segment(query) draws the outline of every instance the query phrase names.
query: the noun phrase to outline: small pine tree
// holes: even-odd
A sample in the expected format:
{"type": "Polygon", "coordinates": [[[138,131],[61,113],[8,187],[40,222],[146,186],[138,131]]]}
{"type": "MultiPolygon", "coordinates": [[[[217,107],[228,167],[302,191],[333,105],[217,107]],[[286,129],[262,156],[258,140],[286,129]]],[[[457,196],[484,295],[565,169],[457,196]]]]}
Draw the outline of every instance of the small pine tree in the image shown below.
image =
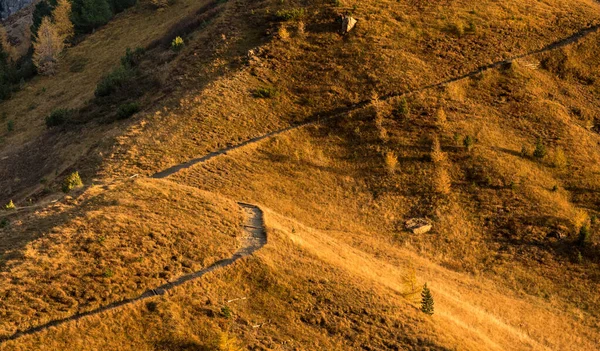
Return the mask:
{"type": "Polygon", "coordinates": [[[408,117],[410,113],[410,108],[407,101],[404,97],[402,97],[398,105],[394,111],[394,114],[398,117],[408,117]]]}
{"type": "Polygon", "coordinates": [[[83,183],[78,172],[77,171],[71,174],[64,180],[62,190],[66,193],[75,188],[83,187],[83,183]]]}
{"type": "Polygon", "coordinates": [[[555,167],[561,169],[566,167],[568,163],[568,160],[565,154],[563,149],[560,147],[558,147],[555,152],[553,157],[552,164],[555,167]]]}
{"type": "Polygon", "coordinates": [[[451,190],[451,180],[450,176],[447,171],[443,165],[438,165],[434,173],[434,177],[433,182],[435,192],[441,195],[446,195],[450,194],[451,190]]]}
{"type": "Polygon", "coordinates": [[[55,73],[58,66],[59,55],[62,51],[64,46],[63,41],[59,35],[54,24],[51,23],[48,17],[43,19],[38,32],[37,39],[33,46],[34,48],[33,61],[40,74],[46,74],[50,75],[55,73]]]}
{"type": "Polygon", "coordinates": [[[431,292],[427,286],[427,284],[426,283],[423,287],[421,294],[422,299],[421,300],[421,311],[429,315],[433,315],[434,313],[434,301],[431,292]]]}
{"type": "Polygon", "coordinates": [[[443,108],[440,108],[436,111],[435,116],[435,121],[437,125],[439,128],[443,128],[445,125],[447,121],[447,117],[445,112],[443,108]]]}
{"type": "Polygon", "coordinates": [[[446,156],[444,152],[442,151],[440,143],[438,137],[434,137],[432,143],[432,145],[430,157],[433,162],[438,164],[443,162],[446,160],[446,156]]]}
{"type": "Polygon", "coordinates": [[[73,37],[74,33],[74,26],[70,18],[72,11],[72,6],[70,0],[58,0],[57,5],[52,12],[53,23],[54,23],[57,32],[63,42],[68,41],[73,37]]]}
{"type": "Polygon", "coordinates": [[[57,5],[57,0],[40,0],[36,5],[32,17],[32,24],[30,28],[32,42],[37,42],[37,34],[41,25],[43,19],[52,15],[52,12],[57,5]]]}
{"type": "Polygon", "coordinates": [[[535,149],[533,153],[533,156],[539,159],[541,159],[545,157],[547,153],[545,145],[543,143],[541,138],[538,138],[536,142],[535,149]]]}
{"type": "Polygon", "coordinates": [[[468,135],[463,139],[463,144],[465,148],[470,151],[472,148],[475,142],[474,138],[472,136],[468,135]]]}
{"type": "Polygon", "coordinates": [[[580,229],[579,233],[578,244],[580,247],[584,247],[589,242],[590,238],[590,230],[588,226],[587,225],[583,225],[580,229]]]}

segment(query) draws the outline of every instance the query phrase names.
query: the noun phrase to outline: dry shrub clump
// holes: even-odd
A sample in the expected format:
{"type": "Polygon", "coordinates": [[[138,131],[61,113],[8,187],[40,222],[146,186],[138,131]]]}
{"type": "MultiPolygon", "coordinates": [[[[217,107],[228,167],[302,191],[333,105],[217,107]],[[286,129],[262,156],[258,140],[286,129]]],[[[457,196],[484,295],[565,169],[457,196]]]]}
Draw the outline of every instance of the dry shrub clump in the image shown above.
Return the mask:
{"type": "Polygon", "coordinates": [[[384,158],[385,160],[385,166],[386,170],[389,174],[393,174],[397,171],[398,165],[398,158],[395,152],[391,151],[387,151],[384,158]]]}

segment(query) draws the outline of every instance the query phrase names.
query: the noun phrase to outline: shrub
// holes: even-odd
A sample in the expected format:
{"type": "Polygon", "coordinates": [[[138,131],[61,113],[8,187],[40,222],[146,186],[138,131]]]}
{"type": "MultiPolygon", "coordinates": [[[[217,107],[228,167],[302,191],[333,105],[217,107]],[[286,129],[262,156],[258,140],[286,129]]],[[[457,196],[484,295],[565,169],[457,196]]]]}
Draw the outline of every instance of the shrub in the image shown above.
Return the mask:
{"type": "Polygon", "coordinates": [[[464,137],[463,141],[463,145],[466,149],[470,151],[472,148],[475,142],[475,140],[472,136],[468,135],[464,137]]]}
{"type": "Polygon", "coordinates": [[[127,47],[125,55],[121,58],[121,64],[122,66],[127,68],[131,68],[135,67],[140,63],[141,59],[145,53],[145,49],[141,47],[137,47],[134,51],[127,47]]]}
{"type": "Polygon", "coordinates": [[[253,96],[256,98],[272,98],[278,95],[278,92],[276,88],[272,87],[260,87],[253,92],[253,96]]]}
{"type": "Polygon", "coordinates": [[[427,286],[427,284],[426,283],[423,287],[421,294],[422,299],[421,300],[421,311],[429,315],[433,315],[434,313],[434,301],[431,292],[427,286]]]}
{"type": "Polygon", "coordinates": [[[5,210],[15,210],[16,208],[16,207],[12,200],[11,200],[4,206],[5,210]]]}
{"type": "Polygon", "coordinates": [[[388,173],[391,174],[395,173],[397,169],[398,163],[398,159],[396,154],[392,151],[388,151],[385,155],[385,167],[388,173]]]}
{"type": "Polygon", "coordinates": [[[538,138],[536,142],[535,149],[533,153],[533,156],[539,159],[541,159],[545,157],[547,153],[546,148],[541,139],[542,138],[538,138]]]}
{"type": "Polygon", "coordinates": [[[135,76],[135,71],[129,68],[121,66],[102,78],[98,84],[95,93],[95,97],[101,97],[110,95],[126,84],[130,80],[135,76]]]}
{"type": "Polygon", "coordinates": [[[68,122],[68,121],[72,115],[73,111],[68,109],[57,109],[51,112],[51,114],[45,118],[45,123],[48,128],[50,128],[62,125],[68,122]]]}
{"type": "Polygon", "coordinates": [[[530,156],[530,150],[528,146],[526,145],[522,145],[522,147],[520,153],[522,157],[527,158],[530,156]]]}
{"type": "Polygon", "coordinates": [[[223,306],[221,309],[221,312],[222,316],[228,319],[230,319],[232,317],[232,313],[231,309],[227,306],[223,306]]]}
{"type": "Polygon", "coordinates": [[[278,20],[283,21],[287,21],[300,19],[300,18],[304,17],[305,13],[305,9],[303,8],[297,8],[293,9],[285,10],[280,10],[276,12],[276,16],[278,20]]]}
{"type": "Polygon", "coordinates": [[[176,52],[181,50],[184,46],[185,44],[183,39],[181,36],[177,36],[172,42],[171,45],[171,49],[176,52]]]}
{"type": "Polygon", "coordinates": [[[88,33],[105,24],[112,18],[113,13],[107,0],[72,0],[72,13],[71,18],[77,32],[80,33],[88,33]]]}
{"type": "Polygon", "coordinates": [[[62,188],[63,192],[67,193],[73,189],[78,188],[83,186],[83,183],[78,172],[77,171],[72,173],[64,179],[62,188]]]}
{"type": "Polygon", "coordinates": [[[410,109],[407,100],[403,97],[402,96],[398,105],[394,110],[393,112],[396,117],[408,117],[410,113],[410,109]]]}
{"type": "Polygon", "coordinates": [[[586,225],[584,225],[580,228],[578,240],[578,245],[582,247],[586,246],[589,241],[590,241],[590,237],[591,235],[589,227],[586,225]]]}
{"type": "Polygon", "coordinates": [[[7,123],[7,131],[10,132],[14,131],[14,129],[15,125],[14,120],[9,120],[7,123]]]}
{"type": "Polygon", "coordinates": [[[120,106],[117,113],[117,118],[120,119],[126,119],[130,117],[136,113],[140,111],[140,107],[138,103],[136,102],[130,102],[132,103],[127,103],[120,106]]]}
{"type": "Polygon", "coordinates": [[[6,218],[2,218],[4,219],[0,220],[0,229],[3,228],[7,227],[9,224],[9,220],[6,218]]]}
{"type": "Polygon", "coordinates": [[[557,168],[563,168],[567,166],[568,161],[563,149],[560,147],[558,147],[555,152],[553,156],[552,165],[557,168]]]}

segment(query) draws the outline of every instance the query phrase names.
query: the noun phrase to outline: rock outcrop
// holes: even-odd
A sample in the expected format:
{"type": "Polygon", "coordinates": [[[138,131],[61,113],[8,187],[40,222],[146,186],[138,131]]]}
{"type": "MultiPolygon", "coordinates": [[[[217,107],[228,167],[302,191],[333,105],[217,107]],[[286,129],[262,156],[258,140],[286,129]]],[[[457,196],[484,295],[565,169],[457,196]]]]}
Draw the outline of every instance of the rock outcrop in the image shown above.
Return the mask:
{"type": "Polygon", "coordinates": [[[0,19],[4,20],[13,14],[17,12],[23,8],[34,2],[36,0],[0,0],[0,19]]]}

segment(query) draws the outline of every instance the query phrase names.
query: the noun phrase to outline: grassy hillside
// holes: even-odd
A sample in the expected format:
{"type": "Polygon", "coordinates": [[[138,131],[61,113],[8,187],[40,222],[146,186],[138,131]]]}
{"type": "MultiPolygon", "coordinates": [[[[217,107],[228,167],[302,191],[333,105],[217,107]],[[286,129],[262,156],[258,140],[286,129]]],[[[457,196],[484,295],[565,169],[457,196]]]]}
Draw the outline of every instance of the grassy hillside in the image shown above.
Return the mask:
{"type": "Polygon", "coordinates": [[[163,280],[174,278],[232,254],[239,245],[235,239],[242,218],[233,201],[253,202],[264,210],[269,243],[254,255],[179,287],[166,295],[0,344],[0,350],[58,349],[193,350],[319,350],[456,350],[593,350],[598,345],[600,242],[598,228],[599,102],[600,5],[593,1],[496,1],[258,2],[236,1],[194,4],[182,0],[157,13],[139,4],[67,52],[58,76],[37,78],[11,100],[0,104],[6,120],[15,120],[16,129],[0,135],[0,200],[16,199],[19,208],[31,197],[33,206],[0,215],[11,220],[0,230],[1,332],[10,336],[14,331],[137,294],[163,280]],[[136,98],[143,110],[126,121],[110,119],[121,103],[120,96],[92,98],[100,76],[118,65],[126,47],[149,47],[139,66],[141,83],[136,98]],[[143,178],[169,167],[308,119],[321,121],[243,147],[180,172],[162,182],[143,178]],[[118,182],[111,186],[93,186],[70,198],[56,191],[65,172],[80,169],[86,184],[118,182]],[[80,108],[80,121],[47,130],[43,118],[58,107],[80,108]],[[418,236],[404,229],[405,220],[425,216],[433,222],[433,231],[418,236]],[[427,282],[436,301],[433,317],[419,311],[420,289],[427,282]],[[350,11],[359,21],[355,29],[343,37],[339,32],[339,14],[350,11]],[[175,54],[167,47],[173,33],[185,27],[185,47],[175,54]],[[87,62],[81,72],[69,72],[69,64],[87,62]],[[124,180],[137,173],[142,180],[124,180]]]}

